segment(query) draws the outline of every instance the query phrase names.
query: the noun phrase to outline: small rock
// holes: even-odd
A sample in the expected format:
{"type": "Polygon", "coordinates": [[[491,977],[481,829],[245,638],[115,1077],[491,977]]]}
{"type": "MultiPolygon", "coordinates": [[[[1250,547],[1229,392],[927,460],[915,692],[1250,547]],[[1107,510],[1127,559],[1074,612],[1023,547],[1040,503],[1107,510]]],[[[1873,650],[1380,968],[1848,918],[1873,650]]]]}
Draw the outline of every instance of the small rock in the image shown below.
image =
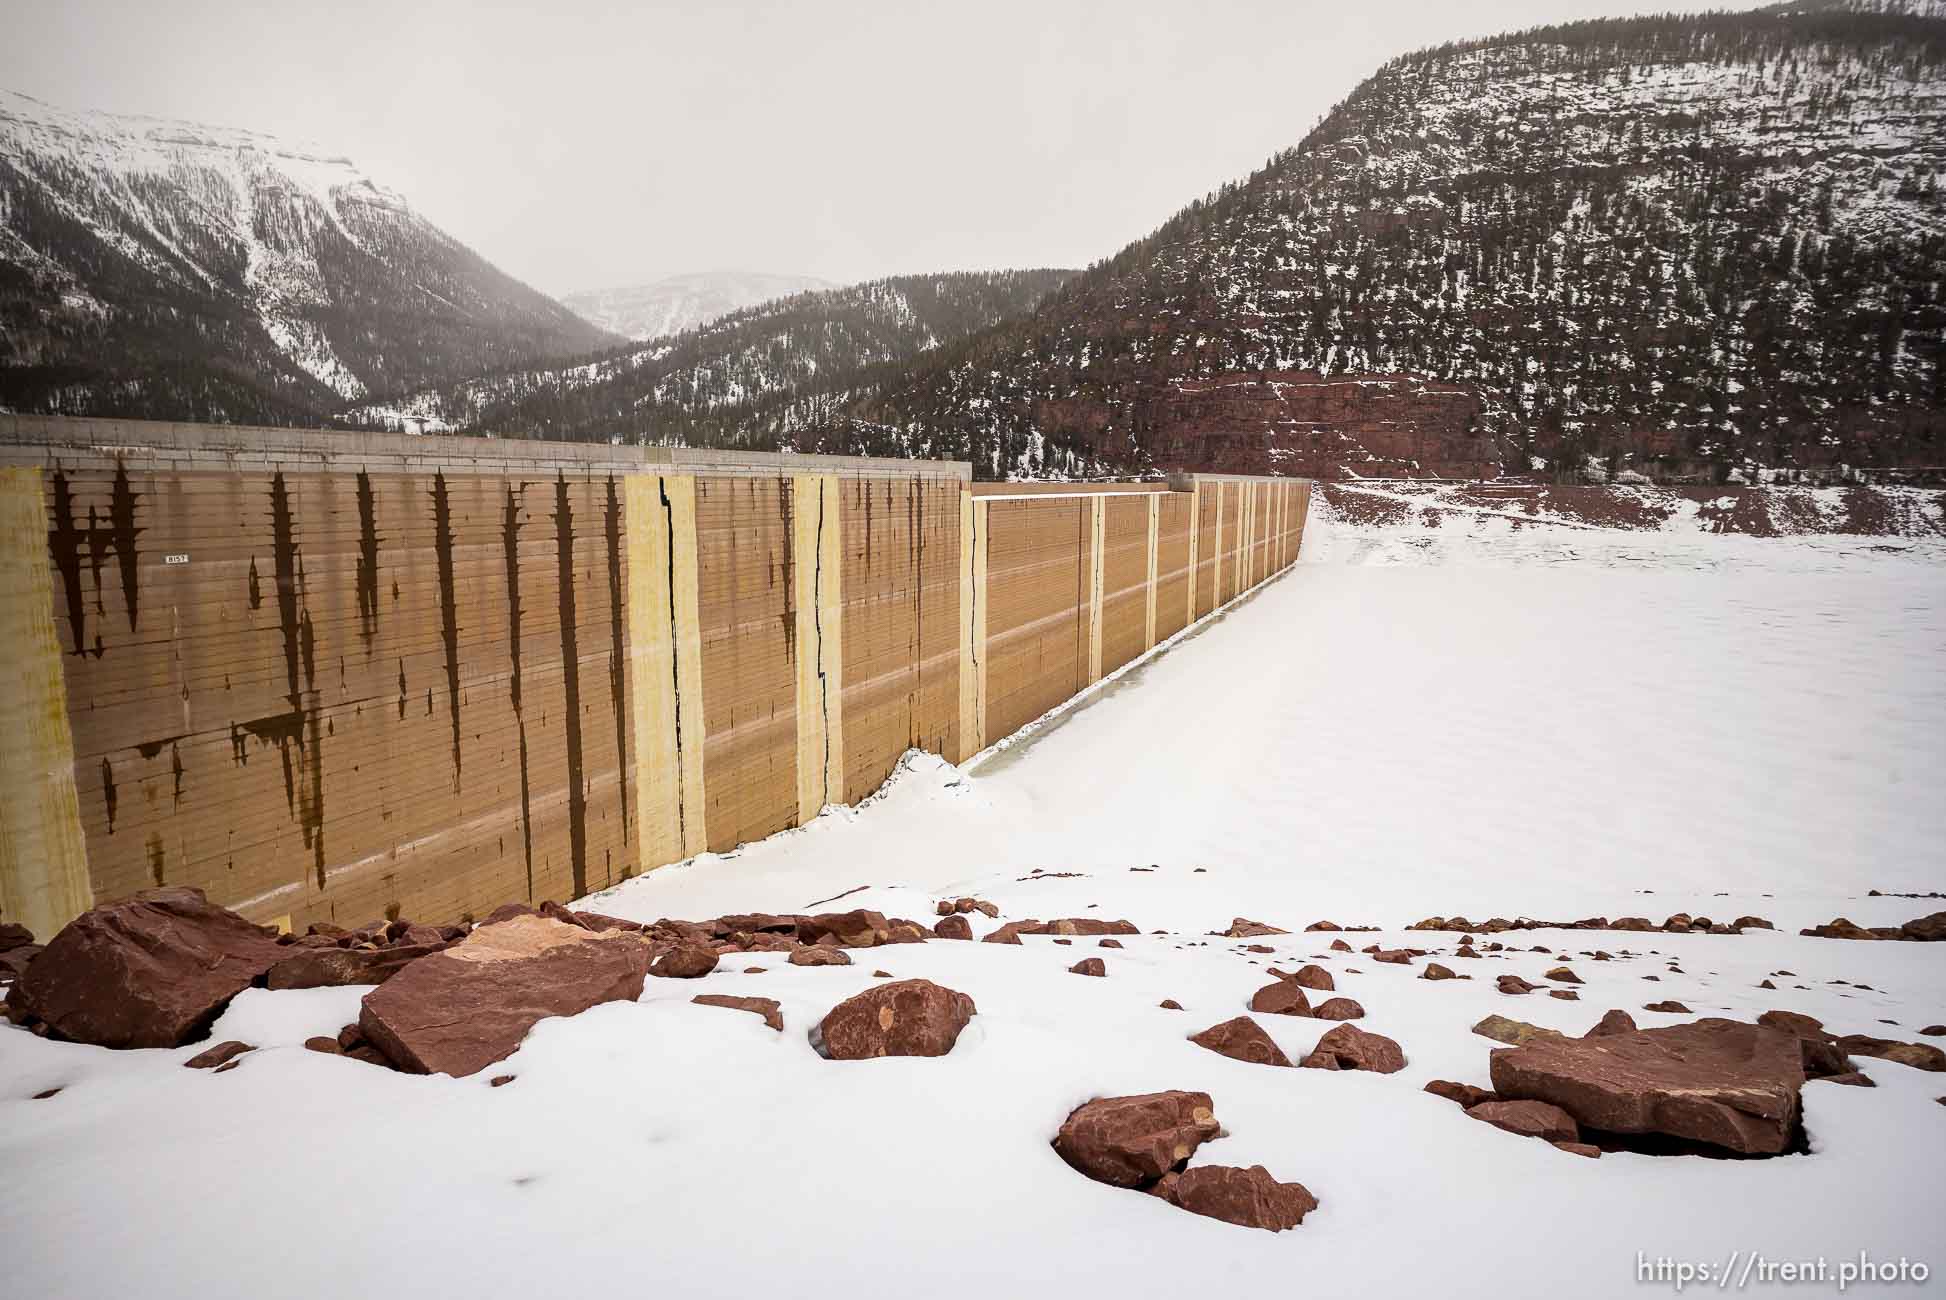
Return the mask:
{"type": "Polygon", "coordinates": [[[1142,1095],[1093,1099],[1069,1113],[1051,1144],[1066,1163],[1087,1177],[1114,1186],[1134,1188],[1156,1181],[1186,1161],[1203,1142],[1218,1136],[1220,1129],[1214,1118],[1210,1095],[1200,1092],[1173,1091],[1142,1095]]]}
{"type": "Polygon", "coordinates": [[[1497,1015],[1490,1015],[1473,1026],[1471,1032],[1510,1045],[1518,1046],[1537,1039],[1564,1037],[1558,1031],[1510,1019],[1497,1015]]]}
{"type": "Polygon", "coordinates": [[[1087,976],[1103,977],[1106,973],[1105,962],[1099,958],[1086,958],[1069,968],[1069,973],[1087,976]]]}
{"type": "Polygon", "coordinates": [[[663,978],[698,978],[713,972],[718,962],[718,954],[712,949],[699,944],[678,944],[652,962],[648,973],[663,978]]]}
{"type": "Polygon", "coordinates": [[[1165,999],[1159,1003],[1159,1008],[1177,1011],[1183,1010],[1182,1004],[1173,999],[1165,999]]]}
{"type": "Polygon", "coordinates": [[[1405,1066],[1406,1059],[1398,1044],[1389,1038],[1362,1030],[1351,1024],[1340,1024],[1322,1037],[1305,1063],[1309,1065],[1318,1058],[1335,1059],[1335,1065],[1324,1065],[1321,1060],[1315,1068],[1331,1068],[1347,1070],[1364,1070],[1387,1074],[1396,1072],[1405,1066]]]}
{"type": "Polygon", "coordinates": [[[853,964],[850,956],[842,950],[834,947],[810,946],[795,948],[788,959],[789,964],[802,967],[821,966],[839,966],[853,964]]]}
{"type": "Polygon", "coordinates": [[[1221,933],[1219,937],[1232,938],[1249,938],[1273,935],[1282,935],[1290,933],[1289,931],[1237,916],[1229,929],[1221,933]]]}
{"type": "Polygon", "coordinates": [[[1251,1010],[1264,1013],[1307,1017],[1311,1015],[1311,1008],[1303,988],[1293,982],[1279,979],[1260,989],[1253,995],[1249,1005],[1251,1010]]]}
{"type": "Polygon", "coordinates": [[[1249,1016],[1240,1016],[1190,1036],[1190,1041],[1209,1050],[1245,1062],[1290,1068],[1292,1063],[1264,1031],[1249,1016]]]}
{"type": "Polygon", "coordinates": [[[1425,1092],[1454,1102],[1468,1109],[1483,1103],[1499,1100],[1491,1090],[1452,1081],[1435,1079],[1424,1085],[1425,1092]]]}
{"type": "Polygon", "coordinates": [[[1546,972],[1544,977],[1550,981],[1578,985],[1583,982],[1571,969],[1565,966],[1560,966],[1546,972]]]}
{"type": "Polygon", "coordinates": [[[1467,1109],[1468,1116],[1522,1136],[1535,1137],[1552,1142],[1577,1142],[1580,1136],[1579,1126],[1571,1115],[1559,1107],[1546,1102],[1526,1100],[1501,1100],[1481,1103],[1467,1109]]]}
{"type": "Polygon", "coordinates": [[[1554,1141],[1550,1144],[1565,1152],[1588,1158],[1600,1158],[1601,1152],[1599,1148],[1590,1144],[1571,1141],[1554,1141]]]}
{"type": "Polygon", "coordinates": [[[1330,992],[1335,990],[1335,982],[1332,975],[1327,969],[1315,964],[1307,964],[1298,970],[1291,978],[1297,984],[1310,990],[1330,992]]]}
{"type": "Polygon", "coordinates": [[[503,1086],[514,1081],[516,1076],[511,1074],[504,1074],[495,1076],[489,1080],[489,1086],[495,1088],[503,1086]]]}
{"type": "Polygon", "coordinates": [[[332,1055],[343,1055],[344,1053],[335,1036],[316,1036],[307,1039],[303,1045],[307,1050],[332,1055]]]}
{"type": "Polygon", "coordinates": [[[934,934],[940,939],[968,941],[972,939],[971,926],[965,915],[953,913],[946,916],[933,926],[934,934]]]}
{"type": "Polygon", "coordinates": [[[1643,1009],[1649,1011],[1668,1014],[1692,1014],[1691,1009],[1681,1002],[1674,1000],[1664,1000],[1644,1005],[1643,1009]]]}
{"type": "Polygon", "coordinates": [[[1333,997],[1314,1007],[1311,1012],[1312,1018],[1335,1021],[1345,1021],[1362,1018],[1365,1013],[1361,1005],[1354,1000],[1344,997],[1333,997]]]}
{"type": "Polygon", "coordinates": [[[1241,1226],[1281,1231],[1300,1225],[1307,1213],[1317,1208],[1317,1199],[1301,1184],[1279,1182],[1261,1165],[1245,1169],[1222,1166],[1199,1166],[1185,1170],[1173,1180],[1167,1194],[1172,1203],[1193,1213],[1241,1226]]]}
{"type": "Polygon", "coordinates": [[[1422,972],[1420,978],[1424,980],[1447,980],[1457,978],[1456,973],[1449,968],[1438,963],[1429,963],[1422,972]]]}
{"type": "Polygon", "coordinates": [[[1098,947],[1106,949],[1121,949],[1125,946],[1118,940],[1113,938],[1103,938],[1098,941],[1098,947]]]}
{"type": "Polygon", "coordinates": [[[1342,939],[1334,939],[1329,946],[1332,951],[1349,952],[1353,951],[1351,945],[1342,939]]]}
{"type": "Polygon", "coordinates": [[[1498,977],[1497,988],[1502,994],[1517,995],[1522,995],[1533,992],[1538,986],[1534,985],[1515,975],[1505,975],[1498,977]]]}
{"type": "Polygon", "coordinates": [[[1559,1000],[1578,1000],[1579,996],[1578,991],[1567,989],[1549,990],[1549,997],[1559,1000]]]}
{"type": "Polygon", "coordinates": [[[748,997],[713,994],[696,995],[690,1000],[695,1004],[749,1012],[757,1015],[772,1029],[781,1032],[783,1028],[780,1005],[776,999],[760,997],[748,997]]]}
{"type": "Polygon", "coordinates": [[[1627,1012],[1617,1009],[1611,1009],[1604,1014],[1594,1027],[1589,1030],[1587,1036],[1591,1037],[1615,1034],[1636,1032],[1638,1027],[1633,1019],[1627,1012]]]}
{"type": "Polygon", "coordinates": [[[198,1069],[208,1069],[220,1066],[247,1052],[254,1050],[252,1045],[234,1040],[230,1040],[215,1045],[184,1062],[185,1068],[198,1069]]]}

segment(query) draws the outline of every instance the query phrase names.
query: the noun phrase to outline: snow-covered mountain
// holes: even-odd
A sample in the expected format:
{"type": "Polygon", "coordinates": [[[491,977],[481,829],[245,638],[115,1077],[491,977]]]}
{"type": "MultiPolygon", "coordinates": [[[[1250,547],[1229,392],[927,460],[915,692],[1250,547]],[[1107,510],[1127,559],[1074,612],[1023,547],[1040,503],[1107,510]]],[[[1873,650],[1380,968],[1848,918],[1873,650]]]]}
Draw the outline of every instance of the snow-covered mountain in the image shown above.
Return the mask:
{"type": "Polygon", "coordinates": [[[0,90],[0,404],[17,409],[235,420],[309,420],[373,393],[405,390],[479,371],[597,348],[612,337],[487,263],[343,158],[240,130],[64,109],[0,90]]]}
{"type": "Polygon", "coordinates": [[[518,368],[416,393],[404,398],[354,406],[340,418],[347,425],[427,432],[461,429],[530,436],[766,449],[793,446],[797,433],[871,390],[892,368],[1027,312],[1072,271],[1036,270],[893,277],[838,289],[799,293],[726,315],[698,329],[562,364],[518,368]]]}
{"type": "Polygon", "coordinates": [[[1931,4],[1867,4],[1584,22],[1422,51],[1385,65],[1293,148],[1067,284],[1027,318],[923,358],[806,437],[816,450],[970,455],[989,474],[1161,465],[1338,476],[1631,473],[1710,480],[1756,469],[1946,466],[1946,27],[1931,4]]]}
{"type": "Polygon", "coordinates": [[[665,276],[641,285],[572,292],[561,296],[560,302],[590,323],[625,338],[643,341],[683,332],[742,309],[808,291],[835,288],[831,283],[809,276],[736,271],[710,271],[665,276]]]}

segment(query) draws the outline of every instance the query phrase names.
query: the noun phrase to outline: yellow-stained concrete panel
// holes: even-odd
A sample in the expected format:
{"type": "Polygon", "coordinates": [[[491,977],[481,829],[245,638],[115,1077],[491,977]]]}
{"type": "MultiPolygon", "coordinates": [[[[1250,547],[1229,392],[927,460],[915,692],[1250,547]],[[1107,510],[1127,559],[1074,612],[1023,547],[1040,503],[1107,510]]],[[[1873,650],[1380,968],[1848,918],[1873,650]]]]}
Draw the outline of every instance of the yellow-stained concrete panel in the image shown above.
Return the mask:
{"type": "Polygon", "coordinates": [[[1101,677],[1103,658],[1103,620],[1105,551],[1104,528],[1104,498],[1097,496],[1090,501],[1089,589],[1089,656],[1088,681],[1092,683],[1101,677]]]}
{"type": "Polygon", "coordinates": [[[43,941],[93,903],[74,775],[74,754],[66,704],[61,650],[54,623],[51,577],[46,558],[49,534],[42,473],[39,469],[0,468],[0,640],[4,693],[0,695],[0,912],[0,919],[25,925],[43,941]]]}
{"type": "Polygon", "coordinates": [[[707,842],[702,756],[703,740],[693,477],[645,475],[626,478],[629,652],[640,854],[644,869],[679,861],[701,851],[707,842]]]}
{"type": "Polygon", "coordinates": [[[843,564],[839,518],[838,478],[834,475],[797,475],[792,477],[792,532],[797,694],[797,793],[799,824],[814,819],[826,804],[842,802],[844,779],[843,710],[841,706],[843,601],[841,587],[843,564]]]}
{"type": "Polygon", "coordinates": [[[1144,648],[1152,648],[1156,644],[1159,528],[1161,497],[1151,497],[1148,503],[1147,534],[1147,575],[1146,580],[1144,648]]]}

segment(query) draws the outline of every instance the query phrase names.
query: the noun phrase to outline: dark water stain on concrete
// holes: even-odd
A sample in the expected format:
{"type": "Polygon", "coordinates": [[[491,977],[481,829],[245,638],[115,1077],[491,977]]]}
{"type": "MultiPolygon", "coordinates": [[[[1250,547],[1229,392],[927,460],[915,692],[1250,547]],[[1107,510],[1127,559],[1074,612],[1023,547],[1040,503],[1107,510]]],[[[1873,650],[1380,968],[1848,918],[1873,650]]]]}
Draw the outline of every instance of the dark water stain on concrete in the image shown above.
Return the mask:
{"type": "Polygon", "coordinates": [[[376,530],[375,494],[368,471],[360,470],[357,475],[357,497],[360,522],[359,552],[356,567],[356,586],[361,635],[366,642],[368,654],[377,630],[378,614],[378,550],[381,539],[376,530]]]}
{"type": "Polygon", "coordinates": [[[139,497],[133,490],[124,464],[118,460],[109,509],[109,536],[118,562],[129,630],[135,632],[138,620],[139,578],[137,539],[141,531],[135,523],[139,497]]]}
{"type": "Polygon", "coordinates": [[[100,765],[108,833],[113,836],[118,804],[118,796],[111,763],[107,757],[103,757],[100,765]]]}
{"type": "Polygon", "coordinates": [[[503,554],[509,615],[509,638],[511,661],[510,698],[516,718],[521,797],[521,822],[528,900],[532,901],[534,895],[529,760],[524,711],[521,630],[523,611],[521,603],[519,553],[520,504],[516,489],[510,485],[506,490],[502,529],[503,554]]]}
{"type": "Polygon", "coordinates": [[[170,747],[171,751],[172,785],[172,811],[179,810],[183,792],[183,780],[185,769],[178,746],[172,743],[170,747]]]}
{"type": "Polygon", "coordinates": [[[165,884],[165,852],[163,842],[159,833],[151,832],[146,839],[146,849],[151,878],[155,886],[160,887],[165,884]]]}
{"type": "Polygon", "coordinates": [[[86,609],[81,578],[81,552],[87,535],[75,526],[72,490],[63,471],[57,468],[52,474],[53,514],[48,540],[51,563],[61,578],[72,642],[71,654],[82,655],[86,653],[86,609]]]}
{"type": "Polygon", "coordinates": [[[397,682],[398,694],[397,707],[399,720],[404,720],[407,706],[407,681],[402,658],[398,662],[398,671],[397,682]]]}
{"type": "Polygon", "coordinates": [[[441,603],[442,628],[450,719],[454,794],[460,793],[462,767],[457,614],[453,548],[454,543],[448,487],[442,471],[436,472],[432,496],[434,512],[436,554],[441,603]]]}
{"type": "Polygon", "coordinates": [[[569,488],[563,473],[557,475],[555,515],[558,584],[567,749],[571,863],[574,897],[582,897],[586,892],[586,794],[584,782],[579,685],[579,663],[573,559],[574,534],[569,488]]]}
{"type": "Polygon", "coordinates": [[[791,478],[780,475],[777,482],[779,516],[783,535],[782,557],[783,609],[780,619],[787,655],[794,667],[796,661],[795,596],[794,587],[795,551],[794,513],[796,506],[791,478]]]}
{"type": "Polygon", "coordinates": [[[621,506],[614,475],[607,476],[604,526],[609,594],[611,642],[609,672],[617,757],[617,769],[622,821],[622,844],[628,844],[630,831],[630,798],[627,756],[627,718],[625,696],[624,608],[622,586],[621,506]]]}
{"type": "Polygon", "coordinates": [[[254,611],[261,608],[262,598],[261,581],[256,559],[253,554],[250,560],[248,574],[248,596],[250,608],[254,611]]]}

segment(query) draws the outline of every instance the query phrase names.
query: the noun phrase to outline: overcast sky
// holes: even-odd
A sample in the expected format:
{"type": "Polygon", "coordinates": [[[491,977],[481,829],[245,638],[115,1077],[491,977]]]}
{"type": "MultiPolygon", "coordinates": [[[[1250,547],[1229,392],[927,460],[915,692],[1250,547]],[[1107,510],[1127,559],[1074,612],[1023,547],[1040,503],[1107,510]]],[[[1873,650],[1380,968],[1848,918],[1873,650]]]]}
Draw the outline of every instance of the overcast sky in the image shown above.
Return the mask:
{"type": "Polygon", "coordinates": [[[841,283],[899,272],[1085,264],[1148,232],[1185,203],[1298,141],[1318,117],[1386,59],[1428,44],[1570,18],[1718,6],[1667,0],[971,0],[949,5],[919,0],[649,0],[512,5],[460,0],[0,0],[0,85],[65,106],[180,118],[265,131],[342,153],[500,267],[549,292],[631,283],[669,271],[740,269],[810,274],[841,283]]]}

